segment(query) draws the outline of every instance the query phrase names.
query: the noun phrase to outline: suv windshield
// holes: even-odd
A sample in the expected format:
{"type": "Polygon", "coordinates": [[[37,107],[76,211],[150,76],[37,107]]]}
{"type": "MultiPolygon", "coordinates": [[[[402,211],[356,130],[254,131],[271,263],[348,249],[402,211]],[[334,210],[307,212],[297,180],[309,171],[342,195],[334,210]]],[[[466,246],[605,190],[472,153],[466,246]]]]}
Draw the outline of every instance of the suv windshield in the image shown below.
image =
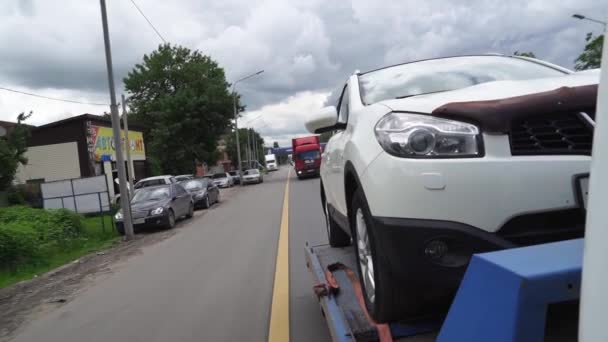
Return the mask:
{"type": "Polygon", "coordinates": [[[217,173],[212,176],[213,179],[218,179],[225,178],[227,177],[225,173],[217,173]]]}
{"type": "Polygon", "coordinates": [[[465,56],[461,57],[443,58],[404,64],[381,69],[363,74],[359,77],[362,101],[367,105],[383,100],[458,89],[467,87],[486,82],[509,80],[520,80],[561,76],[565,73],[556,69],[533,62],[517,58],[497,56],[465,56]]]}
{"type": "Polygon", "coordinates": [[[147,188],[141,189],[136,192],[131,202],[137,202],[166,199],[170,197],[170,190],[168,186],[164,187],[147,188]]]}

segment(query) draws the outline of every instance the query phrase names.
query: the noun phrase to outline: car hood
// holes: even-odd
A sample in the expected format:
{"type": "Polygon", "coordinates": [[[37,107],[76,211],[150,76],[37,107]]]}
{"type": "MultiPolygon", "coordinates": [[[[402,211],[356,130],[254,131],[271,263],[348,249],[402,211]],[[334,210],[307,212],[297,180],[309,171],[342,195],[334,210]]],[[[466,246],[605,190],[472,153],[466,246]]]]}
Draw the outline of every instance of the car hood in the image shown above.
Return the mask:
{"type": "Polygon", "coordinates": [[[576,73],[559,77],[514,81],[501,81],[489,82],[455,90],[416,96],[410,98],[386,100],[379,103],[394,111],[405,111],[427,113],[446,118],[461,119],[478,123],[484,131],[492,133],[503,133],[509,130],[512,121],[519,118],[547,114],[554,112],[594,110],[596,105],[597,91],[599,80],[599,71],[576,73]]]}
{"type": "Polygon", "coordinates": [[[161,200],[144,201],[140,202],[132,202],[131,205],[133,211],[137,211],[150,210],[155,209],[159,207],[165,207],[169,204],[170,200],[171,199],[165,199],[161,200]]]}

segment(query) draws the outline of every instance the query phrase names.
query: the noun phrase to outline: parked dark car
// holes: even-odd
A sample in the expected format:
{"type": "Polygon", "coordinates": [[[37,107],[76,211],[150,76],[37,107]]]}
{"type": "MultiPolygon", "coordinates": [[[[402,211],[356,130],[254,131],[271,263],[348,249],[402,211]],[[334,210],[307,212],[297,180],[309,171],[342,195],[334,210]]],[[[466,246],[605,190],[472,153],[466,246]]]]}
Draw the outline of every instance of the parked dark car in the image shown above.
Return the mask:
{"type": "Polygon", "coordinates": [[[236,171],[230,171],[228,172],[233,179],[234,184],[239,184],[241,183],[241,179],[239,173],[236,171]]]}
{"type": "MultiPolygon", "coordinates": [[[[169,184],[142,188],[136,191],[131,202],[133,227],[136,232],[144,228],[160,227],[169,229],[175,226],[176,219],[183,217],[189,218],[193,217],[194,205],[191,195],[180,184],[169,184]]],[[[120,209],[115,216],[115,220],[118,232],[124,234],[123,214],[120,209]]]]}
{"type": "Polygon", "coordinates": [[[194,178],[196,179],[187,180],[179,183],[191,194],[194,204],[195,208],[209,208],[212,204],[220,202],[220,193],[219,189],[213,182],[206,178],[194,178]]]}

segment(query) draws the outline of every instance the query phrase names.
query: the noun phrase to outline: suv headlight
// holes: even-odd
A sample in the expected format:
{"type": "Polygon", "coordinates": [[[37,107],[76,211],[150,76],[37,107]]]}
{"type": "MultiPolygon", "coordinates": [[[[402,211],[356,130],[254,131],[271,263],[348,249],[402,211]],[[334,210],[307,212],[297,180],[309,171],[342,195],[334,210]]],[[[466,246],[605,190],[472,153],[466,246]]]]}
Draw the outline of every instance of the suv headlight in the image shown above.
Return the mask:
{"type": "Polygon", "coordinates": [[[153,215],[158,215],[163,213],[164,208],[163,207],[159,207],[153,210],[151,210],[150,214],[153,215]]]}
{"type": "Polygon", "coordinates": [[[114,217],[116,221],[117,220],[119,221],[123,219],[122,211],[121,213],[120,211],[116,213],[114,217]]]}
{"type": "Polygon", "coordinates": [[[382,118],[375,127],[375,134],[380,144],[387,153],[399,157],[421,157],[425,158],[442,157],[475,157],[480,155],[479,142],[479,128],[471,124],[424,115],[405,113],[390,113],[382,118]]]}

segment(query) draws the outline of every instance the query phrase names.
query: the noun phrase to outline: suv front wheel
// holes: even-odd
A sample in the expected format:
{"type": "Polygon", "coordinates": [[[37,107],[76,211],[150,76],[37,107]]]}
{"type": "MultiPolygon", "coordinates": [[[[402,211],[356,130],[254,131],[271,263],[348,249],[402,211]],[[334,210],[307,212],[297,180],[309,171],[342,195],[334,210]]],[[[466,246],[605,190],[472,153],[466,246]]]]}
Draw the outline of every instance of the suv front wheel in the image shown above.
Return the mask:
{"type": "Polygon", "coordinates": [[[399,308],[396,299],[396,294],[393,290],[393,287],[399,287],[397,283],[391,279],[390,275],[384,269],[384,265],[379,261],[383,259],[374,246],[373,224],[370,211],[360,188],[354,194],[352,201],[351,211],[349,219],[352,233],[359,277],[367,309],[376,322],[381,323],[388,322],[399,318],[399,308]]]}

